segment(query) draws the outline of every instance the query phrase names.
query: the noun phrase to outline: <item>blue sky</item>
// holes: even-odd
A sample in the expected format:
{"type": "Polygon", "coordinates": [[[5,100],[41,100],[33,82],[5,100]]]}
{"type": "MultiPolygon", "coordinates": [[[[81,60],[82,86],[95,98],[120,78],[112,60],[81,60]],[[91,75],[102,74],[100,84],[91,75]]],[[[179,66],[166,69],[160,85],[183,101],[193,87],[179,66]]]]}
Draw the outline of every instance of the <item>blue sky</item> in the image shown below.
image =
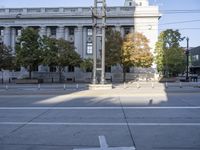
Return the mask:
{"type": "MultiPolygon", "coordinates": [[[[195,47],[200,45],[200,0],[150,0],[150,4],[155,4],[160,6],[161,14],[162,12],[162,17],[160,20],[159,31],[161,31],[168,28],[179,29],[182,35],[182,36],[186,36],[190,38],[190,46],[195,47]],[[164,10],[198,10],[197,13],[177,13],[169,14],[163,11],[164,10]],[[180,22],[185,22],[183,21],[190,21],[188,22],[182,23],[180,22]],[[174,23],[172,24],[166,24],[168,23],[174,23]]],[[[74,6],[92,6],[93,4],[93,0],[0,0],[0,7],[56,7],[63,6],[61,7],[67,6],[65,7],[74,6]]],[[[124,0],[107,0],[107,5],[110,6],[121,6],[124,4],[124,0]]],[[[181,43],[182,46],[186,46],[186,40],[181,43]]]]}

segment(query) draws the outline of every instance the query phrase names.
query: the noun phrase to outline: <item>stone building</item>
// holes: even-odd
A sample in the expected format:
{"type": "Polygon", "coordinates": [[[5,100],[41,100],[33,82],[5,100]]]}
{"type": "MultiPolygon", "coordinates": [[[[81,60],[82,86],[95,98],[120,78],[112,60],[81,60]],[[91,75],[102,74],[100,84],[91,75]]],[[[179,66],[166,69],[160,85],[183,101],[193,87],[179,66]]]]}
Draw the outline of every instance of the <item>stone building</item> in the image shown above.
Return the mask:
{"type": "Polygon", "coordinates": [[[190,59],[189,67],[191,75],[192,74],[197,74],[199,77],[200,73],[200,46],[197,47],[193,48],[192,47],[189,51],[190,57],[189,61],[190,59]]]}
{"type": "MultiPolygon", "coordinates": [[[[90,7],[67,7],[51,8],[0,8],[0,43],[4,43],[6,45],[11,47],[13,51],[13,54],[15,54],[15,46],[18,41],[17,39],[21,34],[22,29],[26,27],[33,27],[39,29],[40,36],[44,35],[57,38],[62,38],[69,41],[75,45],[76,51],[80,54],[82,58],[92,57],[92,49],[93,45],[92,40],[92,15],[90,7]]],[[[148,0],[125,0],[124,6],[116,7],[107,7],[107,21],[106,25],[116,29],[118,32],[120,30],[122,37],[131,32],[140,32],[144,34],[150,41],[150,45],[152,53],[154,51],[156,40],[157,42],[158,30],[158,23],[160,16],[158,6],[150,6],[148,0]]],[[[83,76],[79,68],[73,68],[68,66],[64,75],[66,79],[73,79],[82,81],[90,79],[90,74],[86,75],[86,72],[83,76]]],[[[35,71],[35,76],[43,78],[49,76],[49,78],[56,78],[56,73],[54,73],[55,69],[50,68],[39,65],[37,73],[35,71]]],[[[110,71],[107,76],[108,78],[112,76],[112,79],[115,80],[121,79],[120,71],[120,67],[113,67],[110,71]]],[[[20,78],[25,76],[27,72],[23,69],[19,72],[14,72],[10,73],[10,77],[20,78]]]]}

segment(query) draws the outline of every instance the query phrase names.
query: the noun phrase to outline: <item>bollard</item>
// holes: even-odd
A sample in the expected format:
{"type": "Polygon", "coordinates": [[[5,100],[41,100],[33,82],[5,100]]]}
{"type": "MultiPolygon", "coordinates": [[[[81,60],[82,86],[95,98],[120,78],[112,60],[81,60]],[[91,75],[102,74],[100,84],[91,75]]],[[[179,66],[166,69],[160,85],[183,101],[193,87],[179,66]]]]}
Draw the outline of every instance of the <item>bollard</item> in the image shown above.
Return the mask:
{"type": "Polygon", "coordinates": [[[7,83],[5,87],[6,89],[7,90],[8,90],[8,86],[7,83]]]}
{"type": "Polygon", "coordinates": [[[182,88],[182,82],[180,82],[180,88],[182,88]]]}
{"type": "Polygon", "coordinates": [[[64,84],[64,90],[66,90],[66,84],[64,84]]]}
{"type": "Polygon", "coordinates": [[[137,82],[137,83],[137,87],[139,90],[140,86],[139,82],[137,82]]]}
{"type": "Polygon", "coordinates": [[[168,87],[168,83],[166,81],[165,86],[167,89],[168,87]]]}
{"type": "Polygon", "coordinates": [[[39,91],[41,87],[39,83],[38,85],[38,89],[39,91]]]}
{"type": "Polygon", "coordinates": [[[78,89],[79,88],[79,84],[76,84],[76,89],[78,89]]]}
{"type": "Polygon", "coordinates": [[[154,84],[155,83],[151,82],[152,88],[154,88],[154,84]]]}
{"type": "Polygon", "coordinates": [[[124,88],[123,86],[124,90],[126,87],[126,83],[124,81],[124,88]]]}

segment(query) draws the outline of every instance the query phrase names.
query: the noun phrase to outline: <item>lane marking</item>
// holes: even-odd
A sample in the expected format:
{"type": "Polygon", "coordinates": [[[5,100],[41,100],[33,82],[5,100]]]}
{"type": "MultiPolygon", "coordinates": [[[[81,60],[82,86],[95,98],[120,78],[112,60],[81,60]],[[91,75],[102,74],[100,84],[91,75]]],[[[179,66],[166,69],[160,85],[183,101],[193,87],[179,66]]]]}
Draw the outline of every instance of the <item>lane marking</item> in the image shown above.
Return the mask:
{"type": "MultiPolygon", "coordinates": [[[[78,126],[127,126],[127,123],[86,123],[78,122],[80,123],[63,122],[56,122],[58,123],[54,122],[0,122],[0,125],[50,125],[57,126],[61,125],[78,126]]],[[[200,123],[128,123],[129,126],[200,126],[200,123]]]]}
{"type": "Polygon", "coordinates": [[[99,136],[100,147],[103,148],[108,148],[108,145],[106,141],[105,136],[99,136]]]}
{"type": "MultiPolygon", "coordinates": [[[[122,107],[0,107],[0,110],[44,110],[48,109],[57,110],[115,110],[122,109],[122,107]]],[[[123,107],[123,109],[128,109],[126,110],[131,109],[200,109],[200,106],[189,106],[187,107],[178,106],[176,107],[123,107]]]]}
{"type": "Polygon", "coordinates": [[[73,149],[74,150],[135,150],[135,147],[108,147],[108,144],[107,144],[105,136],[99,136],[100,148],[87,148],[73,149]]]}

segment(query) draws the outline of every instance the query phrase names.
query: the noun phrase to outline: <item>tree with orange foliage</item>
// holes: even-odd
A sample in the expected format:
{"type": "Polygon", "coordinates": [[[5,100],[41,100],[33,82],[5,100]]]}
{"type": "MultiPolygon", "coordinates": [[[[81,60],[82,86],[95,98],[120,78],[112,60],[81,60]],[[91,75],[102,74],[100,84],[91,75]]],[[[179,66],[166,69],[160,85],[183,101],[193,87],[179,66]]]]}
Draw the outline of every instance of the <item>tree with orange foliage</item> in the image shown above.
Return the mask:
{"type": "Polygon", "coordinates": [[[150,48],[148,44],[149,42],[148,40],[143,34],[139,33],[135,32],[137,33],[132,33],[127,35],[124,40],[122,47],[121,60],[120,64],[123,69],[123,81],[127,80],[125,79],[127,70],[131,67],[139,67],[146,68],[151,67],[151,66],[153,62],[153,56],[151,52],[150,53],[150,48]]]}

